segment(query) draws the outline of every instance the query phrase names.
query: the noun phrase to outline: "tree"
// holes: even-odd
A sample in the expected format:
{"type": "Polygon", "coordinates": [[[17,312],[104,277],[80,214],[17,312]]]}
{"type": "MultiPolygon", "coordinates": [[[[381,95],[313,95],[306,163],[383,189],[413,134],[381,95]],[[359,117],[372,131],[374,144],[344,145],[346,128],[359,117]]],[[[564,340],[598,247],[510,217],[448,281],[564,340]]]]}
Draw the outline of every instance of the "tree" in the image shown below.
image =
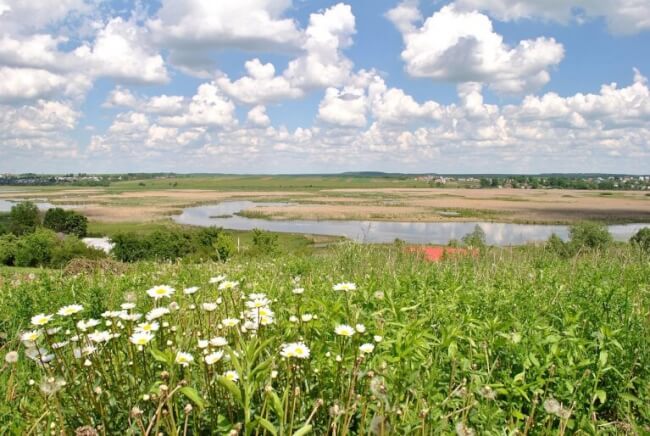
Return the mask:
{"type": "Polygon", "coordinates": [[[67,211],[61,208],[55,208],[47,210],[43,222],[43,226],[57,232],[76,235],[77,237],[82,238],[87,235],[88,220],[85,216],[74,211],[67,211]]]}
{"type": "Polygon", "coordinates": [[[24,234],[31,233],[40,225],[40,214],[36,205],[31,202],[22,202],[13,206],[9,214],[9,231],[14,234],[19,236],[24,234]]]}

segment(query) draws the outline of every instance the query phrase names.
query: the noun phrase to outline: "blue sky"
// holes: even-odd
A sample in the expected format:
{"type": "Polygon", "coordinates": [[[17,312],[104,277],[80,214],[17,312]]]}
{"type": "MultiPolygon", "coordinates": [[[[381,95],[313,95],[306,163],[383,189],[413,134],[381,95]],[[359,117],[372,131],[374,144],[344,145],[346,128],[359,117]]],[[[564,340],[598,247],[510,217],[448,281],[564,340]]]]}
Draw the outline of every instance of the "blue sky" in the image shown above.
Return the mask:
{"type": "Polygon", "coordinates": [[[115,1],[87,0],[36,1],[0,0],[0,172],[105,172],[150,171],[254,173],[294,173],[372,170],[411,172],[611,172],[648,173],[650,166],[650,94],[646,77],[650,71],[650,6],[634,0],[587,1],[517,0],[396,1],[246,0],[231,2],[207,0],[115,1]]]}

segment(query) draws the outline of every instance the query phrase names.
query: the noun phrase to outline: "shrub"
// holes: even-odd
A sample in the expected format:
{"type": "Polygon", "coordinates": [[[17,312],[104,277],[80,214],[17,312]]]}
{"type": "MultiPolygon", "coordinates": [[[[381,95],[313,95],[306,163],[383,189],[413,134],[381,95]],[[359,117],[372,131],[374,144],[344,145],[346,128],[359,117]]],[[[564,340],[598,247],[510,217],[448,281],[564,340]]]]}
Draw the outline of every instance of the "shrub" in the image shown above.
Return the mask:
{"type": "Polygon", "coordinates": [[[14,265],[16,250],[17,237],[11,233],[6,235],[0,236],[0,265],[14,265]]]}
{"type": "Polygon", "coordinates": [[[602,248],[608,245],[612,241],[612,237],[605,225],[601,223],[585,221],[578,223],[572,225],[569,230],[570,236],[570,242],[575,249],[586,248],[602,248]]]}
{"type": "Polygon", "coordinates": [[[9,231],[14,234],[19,236],[25,234],[33,232],[40,223],[40,214],[36,205],[31,202],[22,202],[13,206],[9,214],[9,231]]]}
{"type": "Polygon", "coordinates": [[[650,253],[650,227],[644,227],[637,232],[630,240],[630,243],[637,245],[646,252],[650,253]]]}
{"type": "Polygon", "coordinates": [[[278,235],[258,229],[253,229],[252,234],[252,244],[253,242],[252,254],[273,254],[278,252],[278,235]]]}
{"type": "Polygon", "coordinates": [[[75,236],[66,236],[65,238],[59,239],[57,244],[53,247],[51,258],[48,266],[59,268],[66,266],[72,259],[84,258],[94,260],[106,257],[106,254],[101,250],[92,248],[87,246],[75,236]]]}
{"type": "Polygon", "coordinates": [[[486,243],[486,237],[485,233],[482,228],[478,225],[476,225],[473,231],[463,236],[462,241],[464,245],[471,247],[477,248],[481,248],[485,247],[486,243]]]}
{"type": "Polygon", "coordinates": [[[561,257],[568,257],[572,255],[572,247],[561,239],[557,234],[553,233],[549,238],[546,243],[546,247],[547,249],[561,257]]]}
{"type": "Polygon", "coordinates": [[[208,228],[185,230],[169,228],[171,229],[157,230],[149,234],[121,233],[111,237],[114,246],[112,253],[117,259],[126,262],[133,262],[141,260],[175,260],[191,256],[192,260],[197,259],[227,260],[233,253],[235,248],[231,239],[219,228],[208,228]]]}
{"type": "Polygon", "coordinates": [[[56,233],[48,229],[38,228],[34,232],[24,236],[17,240],[16,249],[14,265],[24,267],[46,266],[50,264],[53,252],[58,240],[56,233]]]}
{"type": "Polygon", "coordinates": [[[77,237],[82,238],[87,235],[88,220],[85,216],[74,211],[68,211],[61,208],[55,208],[47,210],[43,222],[43,226],[57,232],[76,235],[77,237]]]}

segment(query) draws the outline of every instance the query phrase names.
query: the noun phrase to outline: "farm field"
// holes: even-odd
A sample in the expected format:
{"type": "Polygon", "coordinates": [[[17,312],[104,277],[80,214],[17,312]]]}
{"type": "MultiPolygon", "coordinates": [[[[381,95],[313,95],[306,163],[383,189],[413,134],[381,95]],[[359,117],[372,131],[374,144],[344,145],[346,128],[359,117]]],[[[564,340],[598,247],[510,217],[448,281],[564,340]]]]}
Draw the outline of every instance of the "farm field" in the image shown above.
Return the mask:
{"type": "Polygon", "coordinates": [[[255,258],[234,258],[225,263],[183,264],[137,262],[118,275],[103,272],[71,274],[56,270],[0,269],[0,330],[3,334],[0,380],[0,434],[35,434],[93,428],[104,434],[235,434],[402,434],[644,434],[650,431],[650,272],[648,255],[626,244],[564,258],[542,247],[484,250],[479,257],[455,258],[434,265],[417,259],[397,245],[378,246],[347,243],[313,256],[284,255],[255,258]]]}
{"type": "Polygon", "coordinates": [[[55,204],[72,205],[95,222],[118,223],[152,222],[166,220],[190,206],[242,199],[270,202],[286,202],[288,206],[252,208],[243,213],[251,216],[272,219],[311,219],[410,221],[434,222],[439,221],[487,221],[525,223],[569,223],[581,220],[596,220],[608,223],[650,222],[650,195],[645,191],[610,191],[497,189],[429,188],[426,183],[413,180],[359,177],[255,176],[214,176],[210,177],[180,177],[115,183],[108,187],[92,188],[15,188],[0,189],[0,198],[44,198],[55,204]]]}

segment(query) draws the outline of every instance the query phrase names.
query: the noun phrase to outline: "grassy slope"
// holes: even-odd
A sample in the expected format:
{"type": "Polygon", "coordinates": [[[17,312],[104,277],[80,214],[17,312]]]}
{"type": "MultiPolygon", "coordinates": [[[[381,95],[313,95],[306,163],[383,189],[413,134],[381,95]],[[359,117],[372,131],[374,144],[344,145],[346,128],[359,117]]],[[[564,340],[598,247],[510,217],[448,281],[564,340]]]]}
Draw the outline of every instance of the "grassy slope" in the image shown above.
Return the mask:
{"type": "MultiPolygon", "coordinates": [[[[562,260],[542,250],[528,247],[490,251],[481,258],[432,264],[420,263],[393,247],[360,246],[348,244],[317,257],[280,256],[274,259],[239,259],[227,264],[185,265],[138,264],[123,276],[64,276],[57,272],[40,273],[33,282],[16,273],[0,272],[0,324],[10,339],[27,326],[30,315],[41,312],[51,313],[64,304],[79,302],[86,306],[85,316],[95,316],[122,303],[125,293],[135,293],[141,311],[152,305],[144,290],[159,282],[180,287],[194,285],[205,287],[209,277],[222,272],[240,281],[247,292],[268,292],[279,323],[266,334],[271,342],[261,353],[275,357],[281,343],[304,337],[311,350],[310,371],[300,376],[302,395],[296,413],[302,423],[319,397],[327,404],[314,416],[315,434],[324,434],[330,420],[326,409],[336,401],[347,402],[345,382],[337,382],[337,367],[326,353],[337,350],[340,342],[332,334],[334,324],[362,322],[368,328],[367,341],[376,333],[385,337],[361,369],[380,375],[384,393],[371,392],[370,378],[358,382],[359,403],[353,424],[359,427],[361,410],[368,409],[367,435],[370,416],[385,416],[396,434],[451,432],[459,421],[481,434],[524,428],[529,421],[532,434],[555,434],[562,425],[569,425],[569,431],[598,432],[648,431],[650,418],[650,322],[646,312],[650,304],[650,271],[647,258],[627,247],[616,247],[606,253],[588,253],[576,259],[562,260]],[[572,410],[567,422],[546,413],[541,403],[553,397],[572,410]],[[298,311],[315,313],[320,318],[302,332],[286,320],[298,311]],[[333,283],[346,280],[357,283],[358,291],[347,296],[330,290],[333,283]],[[299,300],[289,292],[294,277],[299,275],[306,294],[299,300]],[[494,401],[485,386],[497,394],[494,401]],[[369,399],[380,394],[381,401],[369,399]]],[[[21,361],[16,394],[25,405],[21,408],[0,406],[0,420],[7,428],[24,428],[43,412],[40,396],[24,382],[35,375],[32,364],[21,361]]],[[[106,404],[113,428],[126,425],[127,412],[134,403],[151,413],[150,407],[134,398],[125,403],[106,404]]],[[[280,377],[274,384],[280,394],[288,381],[285,367],[279,364],[280,377]]],[[[191,384],[205,396],[199,372],[191,384]]],[[[263,391],[264,379],[259,383],[251,381],[253,392],[263,391]]],[[[0,375],[0,394],[5,396],[6,375],[0,375]]],[[[241,407],[234,407],[234,421],[243,419],[241,407]]],[[[204,287],[198,298],[205,298],[213,292],[204,287]]],[[[269,421],[277,422],[278,416],[267,411],[269,421]]],[[[262,399],[252,399],[258,413],[262,399]]],[[[17,348],[16,340],[11,339],[7,349],[17,348]]],[[[194,349],[190,341],[183,347],[194,349]]],[[[223,399],[214,405],[223,407],[223,399]]]]}

